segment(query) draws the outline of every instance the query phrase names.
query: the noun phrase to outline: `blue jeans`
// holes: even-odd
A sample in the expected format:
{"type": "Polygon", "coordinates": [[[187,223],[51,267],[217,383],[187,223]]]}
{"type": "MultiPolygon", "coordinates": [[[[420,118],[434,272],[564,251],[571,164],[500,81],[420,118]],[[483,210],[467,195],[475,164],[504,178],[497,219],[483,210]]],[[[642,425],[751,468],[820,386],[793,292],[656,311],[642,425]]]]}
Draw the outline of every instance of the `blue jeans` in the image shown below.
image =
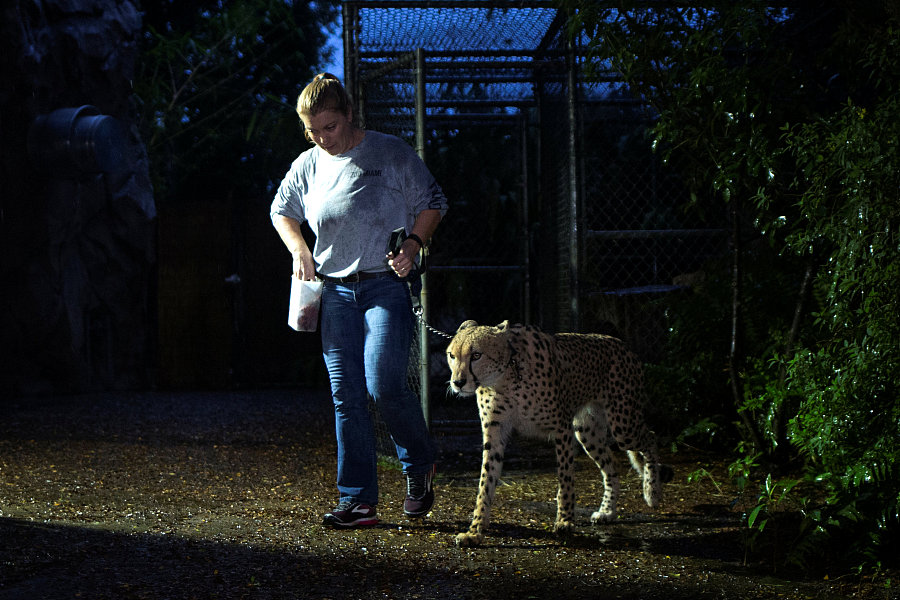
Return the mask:
{"type": "Polygon", "coordinates": [[[368,395],[372,396],[396,446],[397,455],[405,473],[420,473],[430,469],[435,459],[435,452],[417,395],[408,387],[407,374],[414,322],[409,292],[405,283],[390,277],[344,284],[325,282],[323,287],[321,328],[324,360],[329,374],[334,407],[337,444],[337,483],[340,499],[375,505],[379,502],[374,431],[368,407],[368,395]]]}

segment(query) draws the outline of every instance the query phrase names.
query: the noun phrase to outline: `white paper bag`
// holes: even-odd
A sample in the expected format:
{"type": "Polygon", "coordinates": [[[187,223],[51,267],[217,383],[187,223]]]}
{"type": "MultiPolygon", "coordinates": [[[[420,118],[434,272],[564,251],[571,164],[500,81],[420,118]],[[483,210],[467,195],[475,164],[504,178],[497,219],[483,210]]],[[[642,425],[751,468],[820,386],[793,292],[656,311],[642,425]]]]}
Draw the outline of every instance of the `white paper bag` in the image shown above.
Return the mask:
{"type": "Polygon", "coordinates": [[[319,310],[322,292],[322,281],[305,281],[292,276],[292,280],[289,311],[288,322],[289,326],[297,331],[308,332],[316,331],[318,322],[319,310]]]}

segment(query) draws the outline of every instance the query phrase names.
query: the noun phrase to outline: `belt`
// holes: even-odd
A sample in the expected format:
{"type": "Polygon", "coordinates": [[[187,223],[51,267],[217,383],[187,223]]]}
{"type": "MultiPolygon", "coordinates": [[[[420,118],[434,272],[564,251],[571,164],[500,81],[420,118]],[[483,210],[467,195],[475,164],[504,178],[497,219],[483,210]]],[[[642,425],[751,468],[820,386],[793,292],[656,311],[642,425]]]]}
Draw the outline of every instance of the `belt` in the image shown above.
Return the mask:
{"type": "Polygon", "coordinates": [[[323,275],[319,275],[324,282],[337,283],[343,284],[348,283],[356,283],[361,281],[392,277],[393,273],[389,271],[383,271],[379,272],[359,272],[343,277],[335,277],[323,275]]]}

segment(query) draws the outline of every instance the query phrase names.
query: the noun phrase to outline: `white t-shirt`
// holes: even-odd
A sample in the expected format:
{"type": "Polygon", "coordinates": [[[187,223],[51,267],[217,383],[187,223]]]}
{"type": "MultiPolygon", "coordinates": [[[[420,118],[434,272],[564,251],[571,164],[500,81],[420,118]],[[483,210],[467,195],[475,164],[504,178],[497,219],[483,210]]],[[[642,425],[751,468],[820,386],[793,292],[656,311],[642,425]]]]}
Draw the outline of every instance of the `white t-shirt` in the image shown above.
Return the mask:
{"type": "Polygon", "coordinates": [[[390,233],[401,226],[410,232],[417,215],[423,210],[436,209],[445,214],[448,206],[445,195],[423,162],[409,145],[398,137],[367,130],[362,141],[346,153],[333,156],[316,146],[299,155],[282,181],[271,206],[270,216],[282,215],[302,222],[306,221],[317,237],[312,253],[318,272],[327,276],[342,277],[361,271],[375,272],[388,270],[386,251],[390,233]]]}

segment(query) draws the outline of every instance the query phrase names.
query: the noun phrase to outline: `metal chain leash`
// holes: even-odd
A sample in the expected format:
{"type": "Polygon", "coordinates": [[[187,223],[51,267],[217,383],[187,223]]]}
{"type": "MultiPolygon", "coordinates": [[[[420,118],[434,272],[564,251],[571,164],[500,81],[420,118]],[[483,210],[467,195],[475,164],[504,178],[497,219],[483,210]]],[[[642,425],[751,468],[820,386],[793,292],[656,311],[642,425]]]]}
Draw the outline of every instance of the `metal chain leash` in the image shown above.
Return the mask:
{"type": "Polygon", "coordinates": [[[444,337],[451,340],[454,336],[442,331],[435,328],[426,322],[423,315],[424,312],[421,306],[412,309],[417,318],[420,323],[429,331],[433,333],[444,337]]]}

